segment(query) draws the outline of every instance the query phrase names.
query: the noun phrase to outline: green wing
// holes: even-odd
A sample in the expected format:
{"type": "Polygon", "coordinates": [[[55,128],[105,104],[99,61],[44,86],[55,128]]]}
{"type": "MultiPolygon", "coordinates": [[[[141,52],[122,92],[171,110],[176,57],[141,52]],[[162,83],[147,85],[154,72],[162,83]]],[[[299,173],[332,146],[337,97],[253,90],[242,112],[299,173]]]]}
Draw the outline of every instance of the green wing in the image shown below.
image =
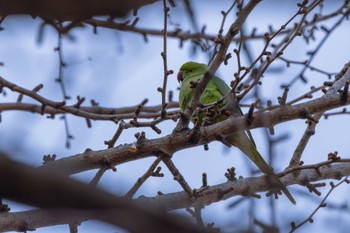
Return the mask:
{"type": "MultiPolygon", "coordinates": [[[[216,85],[218,89],[224,97],[227,93],[231,91],[231,88],[221,79],[215,76],[212,80],[216,85]]],[[[241,115],[243,115],[243,113],[239,105],[240,104],[236,104],[236,108],[233,110],[237,113],[241,115]]],[[[255,141],[254,140],[250,131],[246,131],[250,140],[255,147],[256,147],[255,141]]]]}

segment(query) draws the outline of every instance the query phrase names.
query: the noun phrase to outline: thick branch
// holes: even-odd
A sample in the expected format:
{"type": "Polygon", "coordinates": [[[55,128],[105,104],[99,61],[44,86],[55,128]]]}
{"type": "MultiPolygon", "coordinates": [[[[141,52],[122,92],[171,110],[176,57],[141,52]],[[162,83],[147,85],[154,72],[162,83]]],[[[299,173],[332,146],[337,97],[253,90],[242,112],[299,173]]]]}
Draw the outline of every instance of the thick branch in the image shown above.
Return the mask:
{"type": "Polygon", "coordinates": [[[305,118],[305,114],[311,114],[336,108],[350,103],[350,97],[345,104],[338,94],[334,94],[321,97],[317,99],[293,106],[284,106],[273,110],[260,113],[254,115],[254,121],[248,125],[245,116],[239,117],[231,117],[226,120],[219,123],[198,129],[186,130],[174,133],[160,138],[149,140],[145,139],[141,143],[137,145],[137,151],[133,152],[131,148],[134,144],[126,144],[113,148],[98,151],[86,150],[86,152],[54,161],[44,165],[41,169],[57,169],[68,174],[79,173],[87,170],[94,169],[104,166],[108,163],[112,165],[117,165],[123,163],[164,153],[173,154],[177,151],[196,146],[205,144],[209,142],[217,140],[217,135],[228,135],[245,130],[264,127],[268,128],[281,123],[292,120],[305,118]]]}
{"type": "MultiPolygon", "coordinates": [[[[190,198],[185,191],[167,194],[155,197],[144,197],[137,199],[137,202],[146,203],[152,206],[162,208],[166,210],[171,210],[194,207],[197,202],[199,202],[205,206],[218,201],[227,199],[231,197],[248,193],[264,192],[269,190],[269,186],[264,175],[259,177],[256,177],[241,179],[234,181],[230,181],[212,186],[208,187],[202,196],[196,199],[190,198]],[[226,190],[231,190],[221,196],[220,193],[226,190]]],[[[350,175],[350,162],[321,166],[318,171],[311,165],[311,168],[301,170],[297,177],[292,173],[290,173],[281,178],[281,181],[287,186],[295,184],[303,185],[306,182],[314,182],[327,179],[339,179],[342,177],[350,175]]]]}
{"type": "MultiPolygon", "coordinates": [[[[239,179],[235,181],[230,181],[209,187],[203,192],[201,197],[195,198],[189,197],[188,193],[184,191],[162,195],[154,197],[143,197],[135,200],[139,203],[144,203],[152,206],[155,208],[160,208],[168,211],[173,210],[193,207],[197,204],[209,205],[214,202],[227,199],[233,196],[240,195],[244,195],[244,193],[250,192],[254,193],[267,191],[269,186],[264,175],[261,177],[239,179]]],[[[346,162],[321,166],[317,172],[311,164],[309,169],[301,169],[297,178],[291,173],[280,179],[287,185],[298,184],[303,184],[306,182],[313,182],[328,179],[340,179],[341,177],[350,175],[350,162],[346,162]]],[[[41,227],[46,226],[42,221],[43,217],[47,218],[47,210],[31,210],[21,212],[4,214],[0,215],[0,221],[3,223],[11,223],[16,226],[20,226],[24,223],[35,223],[34,227],[41,227]]],[[[74,219],[66,215],[62,216],[58,210],[49,214],[53,217],[48,219],[47,225],[54,225],[68,223],[74,219]]],[[[6,224],[0,226],[0,231],[9,229],[6,224]]],[[[84,216],[75,216],[81,220],[84,220],[84,216]]]]}
{"type": "MultiPolygon", "coordinates": [[[[44,208],[47,215],[44,219],[35,219],[30,218],[23,221],[18,221],[19,219],[11,214],[0,214],[0,232],[11,230],[25,231],[48,224],[45,219],[47,219],[51,226],[54,221],[58,224],[65,220],[69,223],[79,218],[86,219],[98,219],[121,227],[132,232],[202,232],[206,230],[197,228],[184,219],[163,213],[158,209],[150,208],[131,201],[124,198],[117,197],[107,192],[92,186],[75,180],[53,171],[45,171],[36,169],[10,160],[0,153],[0,184],[1,182],[0,196],[4,198],[8,198],[15,201],[37,207],[44,208]],[[3,221],[5,217],[9,217],[8,222],[3,221]],[[138,224],[134,223],[133,219],[137,219],[138,224]],[[55,215],[60,217],[55,221],[55,215]]],[[[29,217],[22,214],[21,217],[29,217]]]]}

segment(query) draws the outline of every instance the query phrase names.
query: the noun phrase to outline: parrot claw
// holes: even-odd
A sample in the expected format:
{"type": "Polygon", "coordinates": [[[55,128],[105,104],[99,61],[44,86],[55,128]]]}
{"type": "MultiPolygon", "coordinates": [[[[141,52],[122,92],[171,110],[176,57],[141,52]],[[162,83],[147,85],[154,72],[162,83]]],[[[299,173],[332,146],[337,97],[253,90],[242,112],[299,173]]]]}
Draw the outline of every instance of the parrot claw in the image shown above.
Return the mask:
{"type": "Polygon", "coordinates": [[[190,128],[188,126],[180,127],[177,126],[173,131],[173,133],[180,132],[182,132],[190,130],[190,128]]]}
{"type": "Polygon", "coordinates": [[[189,130],[188,123],[189,125],[189,119],[184,113],[180,112],[180,120],[179,122],[173,131],[173,133],[186,131],[189,130]]]}

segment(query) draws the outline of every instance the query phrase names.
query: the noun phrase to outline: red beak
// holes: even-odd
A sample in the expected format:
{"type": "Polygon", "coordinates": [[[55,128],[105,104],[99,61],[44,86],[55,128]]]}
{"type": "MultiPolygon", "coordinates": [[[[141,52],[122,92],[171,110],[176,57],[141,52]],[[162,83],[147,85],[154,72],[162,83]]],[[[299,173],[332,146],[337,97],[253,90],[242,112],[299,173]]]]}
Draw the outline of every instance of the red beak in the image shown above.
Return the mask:
{"type": "Polygon", "coordinates": [[[179,83],[183,81],[183,72],[180,70],[177,75],[177,78],[179,83]]]}

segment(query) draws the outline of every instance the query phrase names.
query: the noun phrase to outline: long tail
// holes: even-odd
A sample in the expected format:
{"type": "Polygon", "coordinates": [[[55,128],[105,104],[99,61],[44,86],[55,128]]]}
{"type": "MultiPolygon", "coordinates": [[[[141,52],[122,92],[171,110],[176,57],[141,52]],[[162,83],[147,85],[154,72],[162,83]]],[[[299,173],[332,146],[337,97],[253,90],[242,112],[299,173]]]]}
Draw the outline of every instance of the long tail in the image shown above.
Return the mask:
{"type": "Polygon", "coordinates": [[[286,187],[279,179],[272,169],[265,161],[262,157],[257,150],[255,146],[249,139],[245,133],[238,133],[240,134],[235,134],[228,137],[226,139],[228,142],[237,147],[244,153],[249,157],[249,159],[253,161],[260,170],[268,176],[269,181],[272,185],[277,187],[281,189],[282,191],[293,204],[296,204],[296,201],[286,187]]]}

